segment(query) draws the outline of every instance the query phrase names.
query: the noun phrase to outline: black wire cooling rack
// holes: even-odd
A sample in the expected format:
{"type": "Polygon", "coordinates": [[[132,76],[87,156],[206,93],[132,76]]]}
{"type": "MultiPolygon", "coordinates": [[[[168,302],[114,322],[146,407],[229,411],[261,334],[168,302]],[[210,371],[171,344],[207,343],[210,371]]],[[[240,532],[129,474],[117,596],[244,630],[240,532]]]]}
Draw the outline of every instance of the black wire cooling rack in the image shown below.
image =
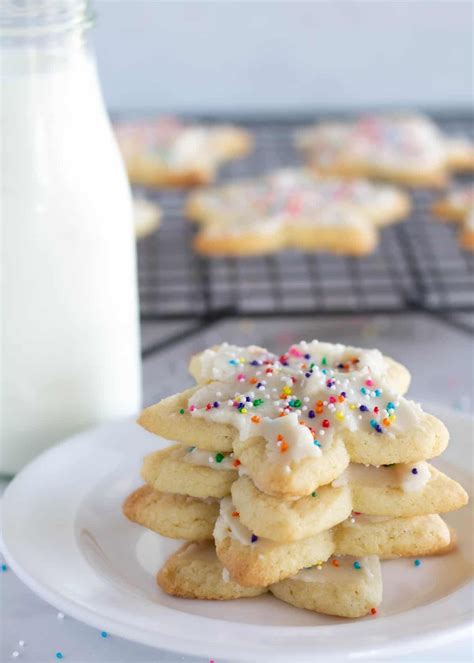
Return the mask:
{"type": "MultiPolygon", "coordinates": [[[[461,250],[457,241],[455,224],[444,224],[433,218],[429,208],[441,192],[422,190],[412,192],[413,212],[407,221],[382,230],[380,244],[373,256],[354,258],[296,252],[283,252],[272,256],[244,258],[203,258],[192,251],[191,244],[194,228],[182,215],[187,192],[163,190],[145,194],[159,203],[164,212],[164,220],[156,233],[138,242],[138,265],[141,315],[143,320],[190,320],[198,328],[229,316],[261,317],[266,316],[315,316],[319,314],[367,314],[424,311],[470,330],[467,322],[456,322],[455,313],[474,311],[474,257],[461,250]]],[[[255,135],[255,151],[245,159],[229,163],[221,170],[219,181],[260,174],[276,168],[301,164],[301,158],[294,148],[292,140],[293,129],[306,123],[300,121],[238,121],[255,135]]],[[[450,116],[437,119],[442,130],[451,135],[472,135],[472,122],[468,117],[450,116]]]]}

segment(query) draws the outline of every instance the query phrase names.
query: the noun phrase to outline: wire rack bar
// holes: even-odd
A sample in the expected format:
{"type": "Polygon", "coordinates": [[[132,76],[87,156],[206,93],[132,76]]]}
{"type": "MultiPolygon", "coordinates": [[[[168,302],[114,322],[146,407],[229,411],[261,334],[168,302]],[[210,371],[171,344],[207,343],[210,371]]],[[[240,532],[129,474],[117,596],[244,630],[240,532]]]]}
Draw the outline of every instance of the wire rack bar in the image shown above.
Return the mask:
{"type": "MultiPolygon", "coordinates": [[[[375,253],[365,259],[287,251],[269,256],[242,258],[205,258],[194,253],[191,247],[194,228],[182,215],[187,192],[164,190],[145,194],[159,203],[164,212],[164,220],[158,232],[138,242],[138,265],[141,313],[143,320],[194,320],[196,328],[222,318],[233,316],[256,317],[282,315],[307,316],[325,314],[368,314],[425,311],[446,320],[454,313],[474,311],[474,257],[458,248],[455,224],[443,224],[433,218],[430,211],[433,202],[441,193],[427,190],[412,191],[413,213],[407,221],[381,230],[381,242],[375,253]]],[[[246,159],[230,163],[222,169],[220,181],[257,175],[277,168],[302,164],[292,142],[293,130],[302,123],[289,120],[267,121],[259,120],[239,121],[254,133],[256,148],[246,159]]],[[[471,119],[452,115],[438,120],[442,130],[449,134],[473,135],[471,119]]],[[[462,329],[470,328],[463,322],[462,329]]]]}

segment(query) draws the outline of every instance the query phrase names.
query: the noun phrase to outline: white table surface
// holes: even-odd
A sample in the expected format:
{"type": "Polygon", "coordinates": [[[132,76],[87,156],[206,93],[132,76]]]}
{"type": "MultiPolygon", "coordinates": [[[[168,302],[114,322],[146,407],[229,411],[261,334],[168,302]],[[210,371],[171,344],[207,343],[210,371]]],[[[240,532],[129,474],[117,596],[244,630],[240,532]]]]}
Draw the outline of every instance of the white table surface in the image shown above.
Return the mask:
{"type": "MultiPolygon", "coordinates": [[[[299,340],[316,338],[366,347],[377,347],[410,367],[413,378],[409,396],[423,403],[438,403],[465,411],[472,411],[474,402],[473,383],[473,349],[471,337],[436,319],[420,315],[400,316],[318,318],[223,322],[164,351],[147,357],[143,367],[144,403],[149,404],[168,394],[181,390],[192,383],[186,372],[187,359],[193,352],[223,340],[244,344],[257,343],[278,351],[299,340]]],[[[70,618],[58,619],[57,610],[38,598],[8,569],[0,573],[1,593],[1,661],[15,660],[31,663],[57,662],[56,652],[61,652],[65,663],[209,663],[209,659],[177,655],[136,644],[112,636],[102,637],[100,632],[70,618]],[[16,650],[20,656],[11,657],[16,650]]],[[[413,661],[472,661],[474,657],[473,640],[464,640],[421,653],[382,660],[413,661]]],[[[142,329],[144,347],[187,326],[148,324],[142,329]]],[[[8,481],[2,480],[0,487],[4,488],[8,481]]],[[[315,649],[315,661],[320,660],[315,649]]]]}

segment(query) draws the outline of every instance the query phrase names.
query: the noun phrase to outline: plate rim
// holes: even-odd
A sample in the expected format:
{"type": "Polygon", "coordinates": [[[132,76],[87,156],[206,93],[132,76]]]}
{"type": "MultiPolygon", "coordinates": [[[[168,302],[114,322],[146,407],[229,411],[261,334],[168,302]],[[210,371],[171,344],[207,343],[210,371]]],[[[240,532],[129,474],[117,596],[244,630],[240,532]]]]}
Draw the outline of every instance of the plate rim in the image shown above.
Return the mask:
{"type": "MultiPolygon", "coordinates": [[[[1,518],[0,523],[0,547],[7,563],[24,584],[47,603],[92,627],[107,631],[116,636],[152,647],[183,654],[209,656],[218,657],[224,660],[235,660],[235,656],[229,656],[229,646],[215,640],[211,643],[195,637],[177,641],[175,637],[157,629],[152,634],[147,627],[142,628],[135,624],[131,625],[114,617],[97,612],[93,607],[84,607],[71,598],[65,597],[57,590],[46,587],[14,558],[5,539],[1,518]]],[[[360,637],[346,643],[339,641],[336,649],[331,650],[333,654],[342,655],[350,653],[353,658],[366,657],[370,659],[379,655],[415,652],[425,647],[428,639],[431,647],[461,639],[472,632],[472,621],[468,615],[459,617],[456,624],[438,624],[422,634],[416,633],[403,636],[386,646],[360,642],[360,637]]],[[[129,424],[134,419],[128,418],[95,427],[69,437],[40,454],[23,468],[7,487],[1,500],[2,512],[7,503],[11,492],[21,483],[22,477],[34,471],[36,465],[45,462],[48,456],[63,452],[67,446],[84,442],[99,433],[105,433],[111,428],[129,424]]],[[[245,630],[256,630],[268,635],[285,632],[288,637],[301,635],[314,629],[310,626],[287,626],[238,624],[245,630]]],[[[474,426],[474,418],[467,413],[440,406],[433,406],[429,411],[434,411],[447,418],[455,416],[464,420],[465,425],[474,426]]],[[[292,643],[301,661],[314,657],[314,643],[292,643]]],[[[244,644],[238,654],[241,660],[255,660],[256,651],[253,642],[249,645],[244,644]],[[253,646],[253,652],[248,649],[253,646]]],[[[274,660],[285,660],[286,651],[279,654],[273,650],[271,643],[260,643],[265,645],[260,655],[270,657],[274,660]]],[[[236,622],[192,614],[192,619],[221,624],[235,628],[236,622]]],[[[338,624],[340,634],[350,636],[352,631],[360,627],[357,621],[338,624]]],[[[335,625],[318,625],[314,634],[333,631],[335,625]]],[[[468,581],[449,596],[470,590],[472,583],[468,581]]],[[[449,598],[445,597],[438,601],[413,609],[426,611],[434,604],[449,598]]],[[[398,619],[413,610],[386,617],[382,619],[398,619]]],[[[165,605],[159,608],[177,612],[182,618],[183,614],[165,605]]],[[[365,621],[368,628],[377,622],[365,621]]],[[[320,653],[331,653],[326,647],[320,653]]]]}

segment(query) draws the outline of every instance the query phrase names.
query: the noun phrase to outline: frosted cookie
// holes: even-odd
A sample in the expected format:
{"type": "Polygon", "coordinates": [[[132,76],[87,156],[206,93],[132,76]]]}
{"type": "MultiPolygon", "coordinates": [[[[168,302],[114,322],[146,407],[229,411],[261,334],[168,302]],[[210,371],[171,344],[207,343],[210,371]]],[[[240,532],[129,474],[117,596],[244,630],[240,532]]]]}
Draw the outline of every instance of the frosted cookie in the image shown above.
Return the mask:
{"type": "MultiPolygon", "coordinates": [[[[232,439],[235,460],[261,490],[270,494],[296,497],[310,494],[315,488],[336,478],[348,463],[348,453],[352,461],[374,465],[410,462],[440,454],[448,444],[449,434],[442,423],[402,396],[393,388],[405,371],[388,361],[377,350],[364,350],[314,341],[291,346],[280,358],[255,345],[246,348],[224,345],[200,354],[191,367],[200,384],[186,398],[177,397],[174,402],[182,403],[179,412],[175,411],[173,436],[186,440],[192,432],[195,446],[205,446],[210,438],[222,442],[222,436],[230,437],[229,425],[237,432],[232,439]],[[201,422],[200,428],[192,426],[194,421],[201,422]]],[[[166,435],[157,423],[163,415],[159,405],[146,409],[138,421],[149,430],[166,435]]]]}
{"type": "Polygon", "coordinates": [[[425,461],[419,461],[415,463],[401,464],[385,467],[368,467],[358,464],[351,464],[344,474],[333,482],[333,486],[349,485],[351,489],[353,509],[364,514],[397,517],[405,517],[449,512],[460,508],[468,503],[468,497],[462,486],[425,461]]]}
{"type": "Polygon", "coordinates": [[[237,472],[234,468],[232,454],[214,453],[207,452],[193,447],[187,447],[178,444],[150,454],[145,457],[141,472],[143,480],[155,489],[164,492],[177,493],[199,498],[220,498],[229,494],[231,485],[237,477],[237,472]]]}
{"type": "MultiPolygon", "coordinates": [[[[168,397],[158,403],[143,410],[138,420],[139,424],[149,431],[166,438],[213,451],[232,452],[234,441],[240,436],[238,430],[230,424],[214,421],[212,429],[204,419],[192,417],[193,409],[188,403],[198,389],[194,387],[179,394],[168,397]]],[[[192,358],[189,367],[190,373],[199,385],[210,383],[214,378],[229,377],[233,375],[235,366],[239,363],[245,363],[245,358],[248,354],[248,361],[254,361],[250,355],[258,351],[267,352],[262,348],[252,346],[245,348],[223,344],[200,353],[192,358]],[[216,354],[221,351],[226,354],[218,370],[213,365],[216,354]]],[[[411,377],[409,371],[402,365],[390,358],[382,355],[376,350],[367,351],[335,344],[312,342],[317,343],[323,359],[334,364],[344,349],[346,356],[354,357],[357,353],[364,352],[378,372],[382,372],[391,387],[400,394],[404,394],[408,389],[411,377]]],[[[213,401],[209,406],[219,406],[218,401],[213,401]]],[[[255,385],[260,387],[258,380],[255,385]]]]}
{"type": "Polygon", "coordinates": [[[292,575],[302,568],[326,559],[335,551],[331,531],[326,531],[300,541],[285,543],[280,543],[257,536],[242,524],[230,497],[221,501],[220,512],[214,531],[217,556],[229,572],[232,579],[244,586],[257,587],[265,586],[292,575]]]}
{"type": "Polygon", "coordinates": [[[232,425],[215,422],[212,427],[203,419],[192,418],[189,410],[189,400],[198,389],[194,387],[183,392],[163,399],[158,403],[143,410],[137,421],[146,430],[170,440],[177,441],[211,451],[224,452],[232,452],[234,440],[238,437],[238,432],[232,425]]]}
{"type": "Polygon", "coordinates": [[[358,558],[350,557],[338,557],[329,559],[326,563],[308,569],[304,569],[294,576],[271,586],[270,590],[275,597],[297,607],[320,613],[352,618],[360,617],[375,611],[382,599],[382,579],[380,563],[376,556],[358,558]]]}
{"type": "Polygon", "coordinates": [[[119,146],[123,154],[130,179],[134,183],[153,186],[191,186],[212,182],[221,163],[244,155],[251,149],[252,139],[246,131],[230,126],[209,127],[198,125],[185,125],[173,118],[160,119],[117,124],[115,128],[119,146]]]}
{"type": "Polygon", "coordinates": [[[330,528],[346,519],[352,511],[352,503],[349,487],[335,488],[328,486],[324,486],[314,491],[311,496],[293,500],[286,500],[268,495],[258,490],[248,477],[240,477],[232,486],[231,490],[234,507],[240,513],[240,521],[256,535],[279,542],[289,542],[296,541],[310,537],[330,528]]]}
{"type": "Polygon", "coordinates": [[[407,216],[410,210],[410,201],[406,195],[393,187],[375,185],[363,181],[345,182],[340,180],[316,179],[307,171],[300,169],[285,169],[257,179],[239,182],[195,194],[188,201],[187,214],[202,226],[195,239],[195,247],[200,253],[241,255],[271,253],[286,248],[359,255],[363,255],[373,251],[377,243],[376,227],[397,221],[407,216]]]}
{"type": "Polygon", "coordinates": [[[156,204],[144,198],[139,197],[135,197],[133,201],[133,205],[135,232],[136,237],[140,239],[154,232],[160,225],[162,213],[160,207],[156,204]]]}
{"type": "MultiPolygon", "coordinates": [[[[366,180],[343,180],[336,178],[319,178],[306,169],[288,168],[275,171],[255,179],[239,180],[217,187],[201,190],[190,195],[186,207],[186,213],[190,218],[207,226],[213,226],[221,228],[234,226],[244,217],[250,217],[254,224],[263,225],[277,219],[290,225],[292,232],[296,230],[300,219],[305,220],[316,219],[319,213],[323,214],[331,208],[343,210],[358,210],[366,216],[368,221],[378,226],[383,226],[397,221],[407,216],[411,207],[410,199],[402,190],[389,185],[375,184],[366,180]]],[[[233,228],[234,232],[239,228],[233,228]]]]}
{"type": "Polygon", "coordinates": [[[462,161],[464,169],[470,161],[460,157],[461,147],[443,135],[429,118],[419,115],[384,115],[364,116],[354,121],[336,122],[322,122],[312,127],[301,130],[296,134],[296,143],[306,156],[308,163],[317,173],[353,177],[363,176],[394,181],[414,187],[421,186],[435,187],[446,186],[450,168],[455,168],[462,161]]]}
{"type": "Polygon", "coordinates": [[[440,218],[444,220],[459,223],[461,227],[458,237],[462,247],[467,250],[474,250],[474,185],[469,186],[453,188],[444,198],[436,202],[433,207],[433,213],[440,218]]]}
{"type": "Polygon", "coordinates": [[[187,543],[175,553],[169,557],[157,576],[157,582],[163,591],[174,596],[197,599],[220,600],[225,600],[257,596],[266,592],[266,588],[242,587],[230,578],[218,559],[212,541],[202,543],[187,543]]]}
{"type": "MultiPolygon", "coordinates": [[[[308,343],[304,341],[290,347],[287,352],[277,356],[258,346],[241,347],[225,343],[213,347],[193,356],[189,365],[189,371],[199,385],[207,384],[213,381],[234,376],[236,367],[248,364],[257,368],[255,355],[266,354],[264,369],[261,372],[266,380],[272,369],[271,360],[279,359],[284,367],[292,360],[305,360],[311,371],[313,359],[320,361],[324,370],[338,368],[346,374],[352,374],[355,369],[367,369],[383,377],[392,389],[403,395],[409,388],[411,376],[407,368],[390,357],[383,355],[377,349],[366,349],[314,340],[308,343]]],[[[297,368],[303,372],[302,364],[297,368]]],[[[239,374],[239,381],[243,378],[239,374]]]]}
{"type": "Polygon", "coordinates": [[[150,485],[144,485],[132,493],[123,504],[123,513],[129,520],[169,538],[196,541],[212,539],[213,531],[219,511],[219,502],[213,498],[202,499],[174,493],[165,493],[154,490],[150,485]]]}
{"type": "Polygon", "coordinates": [[[404,518],[392,518],[388,516],[371,516],[356,512],[333,530],[334,543],[337,554],[357,556],[376,555],[385,559],[402,556],[420,556],[436,554],[449,551],[452,537],[448,527],[438,515],[427,515],[404,518]]]}

